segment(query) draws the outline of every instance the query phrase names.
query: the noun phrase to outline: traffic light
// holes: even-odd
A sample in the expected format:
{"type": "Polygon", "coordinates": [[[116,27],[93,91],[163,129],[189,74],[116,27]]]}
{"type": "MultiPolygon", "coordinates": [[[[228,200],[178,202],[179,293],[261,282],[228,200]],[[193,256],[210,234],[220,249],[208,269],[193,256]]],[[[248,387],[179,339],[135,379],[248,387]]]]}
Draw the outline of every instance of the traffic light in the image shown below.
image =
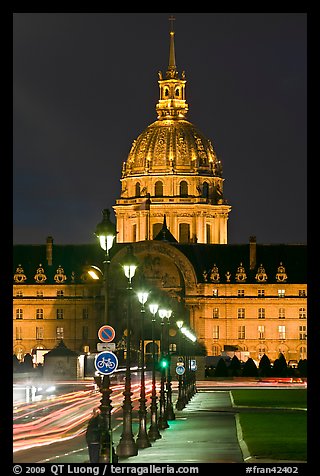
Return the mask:
{"type": "Polygon", "coordinates": [[[159,365],[160,369],[165,369],[169,367],[169,358],[167,356],[163,356],[160,358],[159,365]]]}

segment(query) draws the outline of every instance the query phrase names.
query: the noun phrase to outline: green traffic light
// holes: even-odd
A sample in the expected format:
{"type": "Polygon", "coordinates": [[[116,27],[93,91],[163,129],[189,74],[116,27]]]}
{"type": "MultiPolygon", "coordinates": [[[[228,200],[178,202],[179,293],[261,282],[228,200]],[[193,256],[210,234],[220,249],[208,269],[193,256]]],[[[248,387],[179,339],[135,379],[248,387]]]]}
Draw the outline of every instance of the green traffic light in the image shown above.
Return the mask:
{"type": "Polygon", "coordinates": [[[162,360],[161,358],[160,365],[162,368],[167,368],[168,366],[168,360],[164,358],[162,360]]]}

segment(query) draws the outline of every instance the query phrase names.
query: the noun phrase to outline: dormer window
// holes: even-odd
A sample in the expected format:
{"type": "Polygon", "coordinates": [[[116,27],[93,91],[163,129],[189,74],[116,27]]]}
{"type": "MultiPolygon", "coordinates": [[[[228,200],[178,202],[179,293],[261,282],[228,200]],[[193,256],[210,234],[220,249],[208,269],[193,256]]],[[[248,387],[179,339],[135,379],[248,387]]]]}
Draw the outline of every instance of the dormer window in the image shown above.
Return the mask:
{"type": "Polygon", "coordinates": [[[180,92],[179,88],[176,88],[175,92],[175,96],[179,97],[180,96],[180,92]]]}
{"type": "Polygon", "coordinates": [[[168,97],[169,96],[169,92],[168,88],[165,88],[165,92],[164,93],[165,97],[168,97]]]}

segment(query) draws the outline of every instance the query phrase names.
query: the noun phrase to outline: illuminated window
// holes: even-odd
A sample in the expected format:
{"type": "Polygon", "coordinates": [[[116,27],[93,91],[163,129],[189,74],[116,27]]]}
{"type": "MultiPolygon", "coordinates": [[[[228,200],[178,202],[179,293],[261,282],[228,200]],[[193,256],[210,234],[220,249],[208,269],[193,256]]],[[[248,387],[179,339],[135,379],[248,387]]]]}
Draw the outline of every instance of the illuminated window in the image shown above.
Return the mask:
{"type": "Polygon", "coordinates": [[[56,318],[59,319],[63,319],[64,317],[64,310],[62,309],[56,309],[56,318]]]}
{"type": "Polygon", "coordinates": [[[23,309],[16,309],[16,319],[23,319],[23,309]]]}
{"type": "Polygon", "coordinates": [[[36,327],[36,339],[38,340],[42,340],[44,337],[44,328],[42,327],[36,327]]]}
{"type": "Polygon", "coordinates": [[[258,328],[258,338],[261,339],[265,339],[265,326],[263,325],[259,325],[258,328]]]}
{"type": "Polygon", "coordinates": [[[242,319],[245,318],[245,308],[238,308],[237,313],[237,315],[238,319],[242,319]]]}
{"type": "Polygon", "coordinates": [[[214,288],[216,289],[213,289],[213,296],[217,297],[218,295],[218,289],[214,288]]]}
{"type": "Polygon", "coordinates": [[[239,326],[238,329],[238,339],[245,339],[245,326],[239,326]]]}
{"type": "Polygon", "coordinates": [[[265,308],[259,308],[258,311],[258,318],[260,319],[264,319],[265,317],[265,308]]]}
{"type": "Polygon", "coordinates": [[[284,297],[285,295],[285,290],[283,289],[278,289],[278,297],[284,297]]]}
{"type": "Polygon", "coordinates": [[[56,339],[64,339],[64,331],[63,327],[57,327],[56,330],[56,339]]]}
{"type": "Polygon", "coordinates": [[[299,308],[299,319],[306,319],[306,309],[304,308],[299,308]]]}
{"type": "Polygon", "coordinates": [[[213,311],[213,318],[219,318],[219,308],[214,308],[213,311]]]}
{"type": "Polygon", "coordinates": [[[212,335],[213,339],[219,339],[219,326],[213,326],[213,328],[212,335]]]}
{"type": "Polygon", "coordinates": [[[306,340],[307,336],[307,328],[304,324],[303,326],[299,326],[299,339],[302,340],[306,340]]]}
{"type": "Polygon", "coordinates": [[[285,308],[279,308],[279,313],[278,315],[279,319],[285,319],[285,308]]]}
{"type": "Polygon", "coordinates": [[[215,345],[213,345],[212,348],[212,354],[213,356],[217,356],[220,355],[220,350],[219,346],[215,345]]]}
{"type": "Polygon", "coordinates": [[[285,326],[281,325],[282,326],[278,326],[279,339],[283,339],[282,340],[286,338],[286,331],[285,326]]]}
{"type": "Polygon", "coordinates": [[[36,319],[43,319],[43,315],[44,315],[43,309],[36,309],[36,319]]]}

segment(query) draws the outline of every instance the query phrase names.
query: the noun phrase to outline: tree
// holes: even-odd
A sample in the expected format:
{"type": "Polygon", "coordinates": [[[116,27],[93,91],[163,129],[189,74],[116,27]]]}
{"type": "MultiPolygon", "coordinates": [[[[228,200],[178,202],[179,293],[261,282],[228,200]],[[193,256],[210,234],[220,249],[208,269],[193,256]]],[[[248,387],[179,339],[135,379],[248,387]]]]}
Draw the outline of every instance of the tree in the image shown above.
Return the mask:
{"type": "Polygon", "coordinates": [[[225,361],[224,358],[221,357],[218,362],[216,367],[214,376],[217,377],[228,377],[229,373],[228,374],[228,369],[225,361]]]}
{"type": "Polygon", "coordinates": [[[270,360],[266,354],[263,354],[263,355],[260,360],[259,365],[259,375],[263,377],[267,377],[271,376],[272,371],[271,364],[270,360]]]}
{"type": "Polygon", "coordinates": [[[307,377],[307,359],[300,359],[298,363],[298,367],[299,375],[302,377],[307,377]]]}
{"type": "Polygon", "coordinates": [[[236,377],[240,376],[241,372],[241,365],[240,361],[236,355],[235,354],[232,358],[229,366],[229,370],[231,375],[236,377]]]}
{"type": "Polygon", "coordinates": [[[286,360],[283,354],[281,353],[280,353],[278,358],[274,361],[273,366],[273,376],[280,377],[286,377],[288,374],[288,369],[286,360]]]}
{"type": "Polygon", "coordinates": [[[243,367],[242,374],[242,376],[247,377],[257,377],[258,375],[258,369],[253,359],[252,358],[248,358],[243,367]]]}

